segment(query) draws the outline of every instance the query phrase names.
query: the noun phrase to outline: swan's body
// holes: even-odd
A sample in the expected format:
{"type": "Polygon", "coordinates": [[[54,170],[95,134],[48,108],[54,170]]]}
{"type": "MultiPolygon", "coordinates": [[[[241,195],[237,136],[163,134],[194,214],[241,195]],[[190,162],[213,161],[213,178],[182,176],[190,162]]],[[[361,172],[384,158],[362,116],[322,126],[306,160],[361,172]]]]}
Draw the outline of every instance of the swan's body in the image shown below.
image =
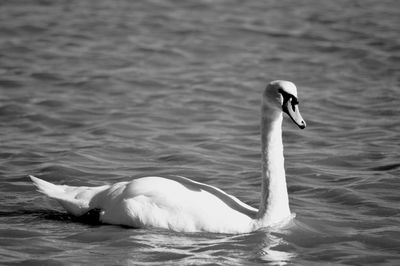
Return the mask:
{"type": "Polygon", "coordinates": [[[232,233],[247,232],[254,230],[253,218],[257,215],[257,210],[243,203],[236,198],[225,193],[217,188],[182,177],[165,178],[161,177],[144,177],[128,182],[121,182],[111,185],[93,188],[83,187],[57,186],[32,176],[31,178],[41,191],[53,198],[58,200],[63,207],[70,213],[76,216],[82,215],[92,209],[101,209],[100,220],[105,223],[125,225],[133,227],[157,227],[166,228],[176,231],[192,232],[199,231],[232,233]],[[52,195],[46,191],[58,191],[52,195]]]}
{"type": "Polygon", "coordinates": [[[128,182],[121,182],[111,185],[96,187],[74,187],[63,185],[55,185],[32,176],[30,176],[39,191],[56,200],[72,215],[80,216],[93,209],[100,209],[100,222],[123,225],[135,227],[157,227],[186,232],[204,231],[222,233],[244,233],[256,230],[261,227],[279,225],[285,222],[291,217],[289,206],[284,166],[281,125],[282,125],[282,110],[288,113],[295,123],[304,128],[305,124],[301,117],[297,107],[297,91],[293,83],[285,81],[274,81],[269,84],[263,93],[262,116],[262,194],[259,211],[215,187],[197,182],[178,176],[166,178],[162,177],[144,177],[128,182]]]}

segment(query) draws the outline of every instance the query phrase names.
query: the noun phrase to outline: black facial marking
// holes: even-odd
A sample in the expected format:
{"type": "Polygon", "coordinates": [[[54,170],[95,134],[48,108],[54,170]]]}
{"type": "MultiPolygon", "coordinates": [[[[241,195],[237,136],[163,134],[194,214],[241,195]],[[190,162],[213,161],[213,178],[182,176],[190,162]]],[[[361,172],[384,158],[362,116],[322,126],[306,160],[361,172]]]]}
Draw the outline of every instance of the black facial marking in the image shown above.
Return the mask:
{"type": "Polygon", "coordinates": [[[282,107],[285,112],[286,110],[287,103],[289,100],[292,106],[293,111],[295,111],[295,106],[299,104],[299,102],[297,98],[291,94],[287,93],[287,92],[280,88],[278,91],[283,97],[283,103],[282,107]]]}

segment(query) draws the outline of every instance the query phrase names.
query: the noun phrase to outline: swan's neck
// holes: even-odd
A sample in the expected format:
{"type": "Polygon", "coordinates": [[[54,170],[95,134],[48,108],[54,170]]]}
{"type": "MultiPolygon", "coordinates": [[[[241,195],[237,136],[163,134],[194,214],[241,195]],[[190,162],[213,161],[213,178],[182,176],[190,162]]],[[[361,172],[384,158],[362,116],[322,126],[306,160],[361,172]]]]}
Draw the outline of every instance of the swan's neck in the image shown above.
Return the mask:
{"type": "Polygon", "coordinates": [[[270,226],[286,219],[290,216],[289,202],[285,175],[283,149],[282,138],[282,112],[270,112],[266,110],[263,110],[261,129],[262,155],[262,183],[261,200],[258,215],[258,219],[262,226],[270,226]]]}

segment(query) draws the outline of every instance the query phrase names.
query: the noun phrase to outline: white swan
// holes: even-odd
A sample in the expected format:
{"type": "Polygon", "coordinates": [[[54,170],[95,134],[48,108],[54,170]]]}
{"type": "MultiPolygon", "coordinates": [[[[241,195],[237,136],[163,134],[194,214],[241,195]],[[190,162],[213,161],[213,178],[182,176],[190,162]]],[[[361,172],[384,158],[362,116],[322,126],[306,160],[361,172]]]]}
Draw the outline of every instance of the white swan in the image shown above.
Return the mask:
{"type": "Polygon", "coordinates": [[[123,225],[134,227],[156,227],[185,232],[203,231],[221,233],[244,233],[253,231],[263,227],[284,225],[291,217],[289,206],[285,174],[282,138],[282,126],[283,112],[287,113],[298,126],[303,129],[306,125],[299,112],[296,87],[292,82],[278,80],[270,83],[263,92],[262,103],[261,135],[262,153],[262,186],[260,206],[259,211],[215,187],[197,182],[180,176],[166,178],[160,177],[144,177],[130,181],[97,187],[75,187],[63,185],[55,185],[30,175],[30,177],[39,191],[56,200],[72,215],[79,216],[93,209],[100,209],[100,221],[104,223],[123,225]]]}

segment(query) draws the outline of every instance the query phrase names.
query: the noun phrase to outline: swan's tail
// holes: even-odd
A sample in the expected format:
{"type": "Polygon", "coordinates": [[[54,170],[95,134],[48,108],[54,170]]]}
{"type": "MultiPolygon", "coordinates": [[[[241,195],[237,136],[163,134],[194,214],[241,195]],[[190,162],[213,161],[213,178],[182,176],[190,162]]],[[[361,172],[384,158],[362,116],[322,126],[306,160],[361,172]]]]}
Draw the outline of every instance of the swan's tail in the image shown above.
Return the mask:
{"type": "Polygon", "coordinates": [[[36,187],[38,191],[46,195],[51,198],[55,199],[71,214],[76,216],[80,216],[86,213],[90,210],[97,207],[93,201],[94,196],[108,188],[108,186],[92,187],[78,187],[63,185],[56,185],[30,175],[30,177],[36,187]]]}

